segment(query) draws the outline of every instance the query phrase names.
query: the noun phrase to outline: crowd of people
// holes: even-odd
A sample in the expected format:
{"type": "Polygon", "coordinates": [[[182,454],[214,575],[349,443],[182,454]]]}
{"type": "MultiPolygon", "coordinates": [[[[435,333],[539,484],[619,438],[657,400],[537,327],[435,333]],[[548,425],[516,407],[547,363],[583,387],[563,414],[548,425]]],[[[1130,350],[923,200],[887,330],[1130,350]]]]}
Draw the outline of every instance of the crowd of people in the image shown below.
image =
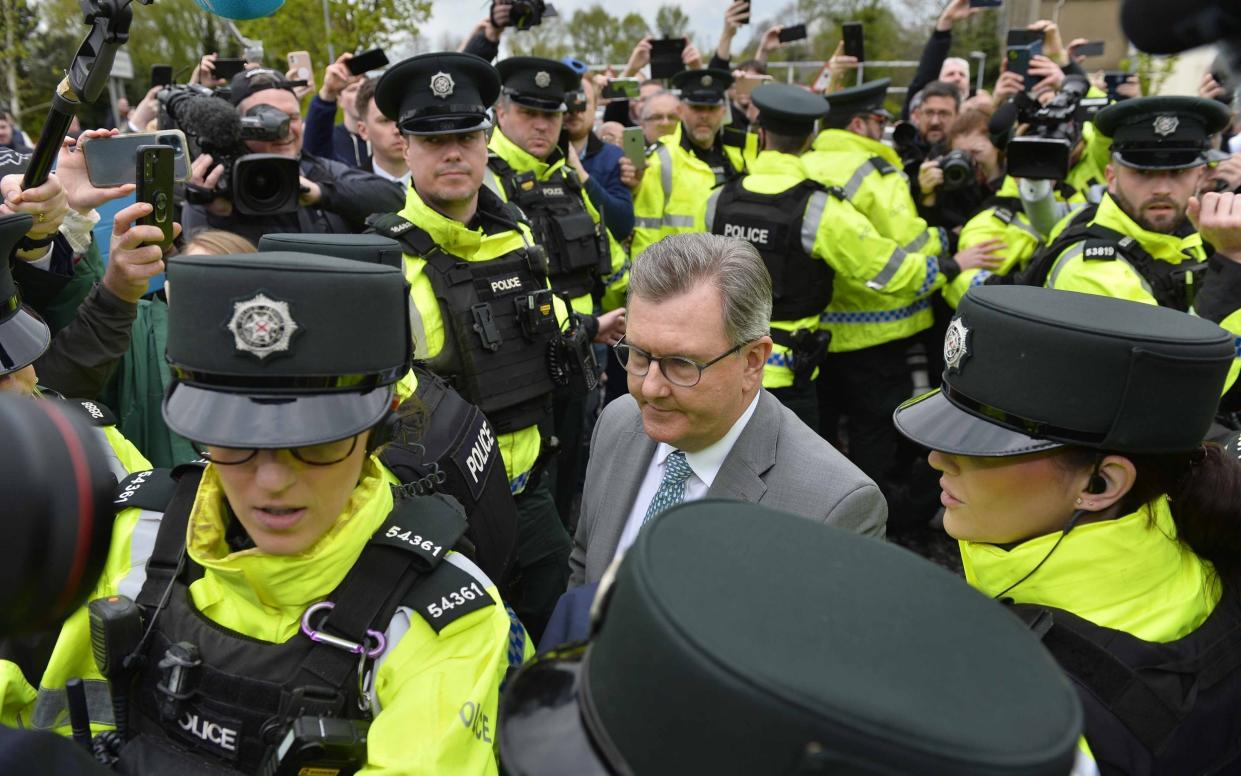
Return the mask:
{"type": "MultiPolygon", "coordinates": [[[[828,60],[825,93],[766,74],[783,27],[765,30],[753,59],[733,62],[732,43],[751,8],[734,0],[711,58],[685,44],[673,76],[650,78],[658,41],[641,40],[621,73],[534,56],[500,56],[512,5],[498,2],[455,51],[426,53],[356,76],[345,53],[318,74],[253,65],[219,79],[216,54],[205,55],[186,84],[155,86],[109,128],[72,129],[46,182],[23,189],[21,166],[32,144],[7,114],[0,121],[6,175],[0,178],[0,392],[74,410],[116,483],[110,542],[86,610],[0,640],[0,724],[75,736],[99,767],[126,773],[778,773],[841,768],[852,773],[1224,773],[1241,767],[1241,395],[1241,163],[1229,154],[1237,117],[1226,67],[1204,75],[1198,96],[1141,96],[1138,76],[1106,82],[1047,19],[1025,30],[1039,52],[983,90],[953,48],[953,26],[988,9],[948,0],[904,94],[886,78],[862,82],[842,42],[828,60]],[[154,202],[133,201],[136,185],[95,185],[82,146],[172,128],[189,138],[169,246],[154,202]]],[[[86,772],[86,759],[48,738],[0,739],[4,772],[86,772]]],[[[5,477],[10,495],[37,484],[5,477]]],[[[66,492],[87,464],[63,471],[66,492]]]]}

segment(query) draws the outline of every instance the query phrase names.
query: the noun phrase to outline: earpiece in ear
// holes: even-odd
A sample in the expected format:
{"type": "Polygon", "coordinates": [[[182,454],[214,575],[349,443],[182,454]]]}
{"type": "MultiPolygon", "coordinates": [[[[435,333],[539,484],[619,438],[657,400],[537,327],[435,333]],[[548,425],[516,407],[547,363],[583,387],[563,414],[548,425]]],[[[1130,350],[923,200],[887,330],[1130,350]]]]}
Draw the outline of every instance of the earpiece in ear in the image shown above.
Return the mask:
{"type": "Polygon", "coordinates": [[[397,438],[401,425],[401,417],[398,413],[390,411],[371,431],[367,443],[367,453],[373,453],[381,447],[397,438]]]}
{"type": "Polygon", "coordinates": [[[1097,473],[1091,476],[1086,489],[1088,493],[1097,495],[1106,492],[1108,484],[1105,478],[1097,473]]]}

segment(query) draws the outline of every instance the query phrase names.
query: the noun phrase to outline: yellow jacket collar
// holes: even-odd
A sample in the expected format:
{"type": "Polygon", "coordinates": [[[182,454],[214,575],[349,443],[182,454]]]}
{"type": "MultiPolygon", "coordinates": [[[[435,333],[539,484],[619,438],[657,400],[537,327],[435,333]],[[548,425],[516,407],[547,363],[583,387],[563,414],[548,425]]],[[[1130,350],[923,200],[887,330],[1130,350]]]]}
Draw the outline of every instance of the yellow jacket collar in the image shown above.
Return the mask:
{"type": "Polygon", "coordinates": [[[959,545],[968,583],[988,596],[996,596],[1014,583],[1019,583],[1004,596],[1018,603],[1038,604],[1066,610],[1101,626],[1124,631],[1150,642],[1168,642],[1195,630],[1208,616],[1221,596],[1212,566],[1176,541],[1176,531],[1168,503],[1162,496],[1144,508],[1118,519],[1078,525],[1052,550],[1061,533],[1033,538],[1007,551],[995,545],[962,541],[959,545]],[[1044,564],[1024,581],[1018,582],[1046,557],[1044,564]]]}
{"type": "Polygon", "coordinates": [[[1204,258],[1201,236],[1196,231],[1185,237],[1147,231],[1141,227],[1126,214],[1108,193],[1103,198],[1094,218],[1094,222],[1136,239],[1146,251],[1156,258],[1174,263],[1180,263],[1190,256],[1197,258],[1204,258]]]}
{"type": "Polygon", "coordinates": [[[558,169],[564,166],[565,160],[563,155],[558,148],[553,150],[547,162],[540,160],[523,149],[510,139],[497,127],[493,133],[489,143],[489,150],[501,158],[518,173],[527,172],[533,172],[538,180],[544,180],[558,169]]]}
{"type": "Polygon", "coordinates": [[[466,259],[476,252],[484,237],[481,227],[472,229],[463,224],[440,213],[432,208],[423,201],[417,191],[411,186],[407,192],[405,205],[399,214],[427,232],[433,241],[450,254],[466,259]]]}
{"type": "Polygon", "coordinates": [[[368,457],[363,467],[361,478],[344,510],[331,529],[304,553],[286,556],[267,555],[256,548],[233,552],[224,538],[228,521],[234,519],[228,513],[225,496],[217,472],[210,464],[204,472],[187,527],[187,553],[223,592],[269,607],[298,610],[325,597],[340,584],[370,538],[391,512],[393,502],[389,484],[397,480],[372,457],[368,457]]]}
{"type": "Polygon", "coordinates": [[[813,150],[828,153],[859,153],[871,157],[881,157],[898,169],[903,167],[899,154],[893,149],[881,143],[848,130],[831,128],[821,131],[812,144],[813,150]]]}
{"type": "Polygon", "coordinates": [[[760,151],[749,166],[748,175],[781,176],[800,181],[811,177],[802,160],[799,156],[772,150],[760,151]]]}

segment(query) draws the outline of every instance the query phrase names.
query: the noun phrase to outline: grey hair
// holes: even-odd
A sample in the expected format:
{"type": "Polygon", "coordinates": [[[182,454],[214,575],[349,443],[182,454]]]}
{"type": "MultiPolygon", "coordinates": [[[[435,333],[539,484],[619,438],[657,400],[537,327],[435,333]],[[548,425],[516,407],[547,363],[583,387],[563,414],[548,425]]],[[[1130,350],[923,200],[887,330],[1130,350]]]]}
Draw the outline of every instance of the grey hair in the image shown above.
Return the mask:
{"type": "Polygon", "coordinates": [[[651,102],[654,98],[669,95],[677,98],[679,105],[679,96],[668,90],[660,90],[649,95],[641,100],[641,108],[639,114],[640,120],[646,120],[649,116],[651,102]]]}
{"type": "Polygon", "coordinates": [[[731,345],[742,345],[769,334],[773,300],[770,274],[756,249],[748,241],[707,233],[673,234],[650,246],[633,261],[630,275],[628,296],[659,303],[688,292],[701,283],[710,283],[721,292],[725,333],[731,345]]]}

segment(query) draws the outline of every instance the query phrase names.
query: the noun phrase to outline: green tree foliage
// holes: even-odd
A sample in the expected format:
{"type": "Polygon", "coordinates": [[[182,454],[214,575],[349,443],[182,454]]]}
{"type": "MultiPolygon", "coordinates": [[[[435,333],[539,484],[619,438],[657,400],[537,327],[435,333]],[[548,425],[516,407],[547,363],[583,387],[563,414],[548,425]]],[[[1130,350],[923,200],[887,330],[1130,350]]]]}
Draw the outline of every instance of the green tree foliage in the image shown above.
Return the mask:
{"type": "MultiPolygon", "coordinates": [[[[420,23],[429,17],[432,0],[328,0],[331,23],[331,40],[337,55],[347,51],[355,52],[381,46],[390,47],[417,35],[420,23]]],[[[273,16],[237,24],[244,36],[263,41],[266,64],[283,69],[287,66],[285,57],[289,51],[308,50],[316,70],[321,72],[328,63],[328,37],[324,31],[323,0],[288,0],[273,16]]]]}
{"type": "Polygon", "coordinates": [[[690,30],[690,18],[676,5],[663,5],[658,8],[655,19],[655,28],[661,38],[675,38],[688,37],[690,30]]]}
{"type": "Polygon", "coordinates": [[[594,4],[587,8],[578,10],[573,13],[567,24],[567,31],[572,47],[572,55],[587,62],[601,62],[610,60],[615,39],[615,29],[618,22],[601,4],[594,4]]]}
{"type": "Polygon", "coordinates": [[[562,17],[544,18],[542,23],[525,31],[505,30],[504,37],[512,55],[535,56],[557,59],[570,55],[573,47],[568,29],[569,25],[562,21],[562,17]]]}

